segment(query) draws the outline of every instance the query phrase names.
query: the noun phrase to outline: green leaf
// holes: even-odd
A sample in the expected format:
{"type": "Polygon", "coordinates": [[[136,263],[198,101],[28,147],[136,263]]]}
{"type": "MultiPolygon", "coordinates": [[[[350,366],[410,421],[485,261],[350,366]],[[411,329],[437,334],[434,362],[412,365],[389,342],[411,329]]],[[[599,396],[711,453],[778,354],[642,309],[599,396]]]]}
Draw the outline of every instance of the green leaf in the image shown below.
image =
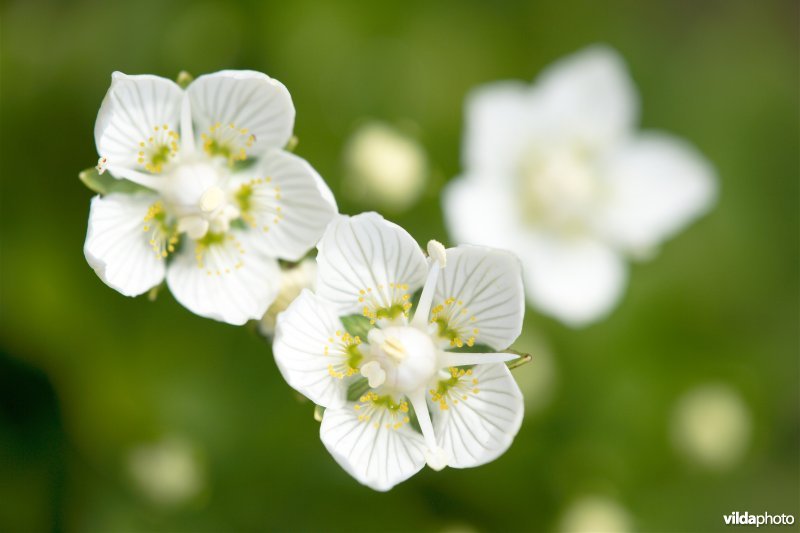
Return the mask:
{"type": "Polygon", "coordinates": [[[370,389],[367,378],[359,378],[352,382],[348,388],[347,395],[347,401],[356,401],[370,389]]]}
{"type": "Polygon", "coordinates": [[[103,195],[114,193],[130,194],[141,191],[146,191],[150,190],[128,180],[115,178],[108,173],[101,174],[93,167],[79,173],[79,178],[83,184],[96,193],[103,195]]]}
{"type": "Polygon", "coordinates": [[[237,173],[247,169],[253,166],[256,162],[257,158],[252,157],[248,157],[243,160],[238,160],[233,163],[231,167],[232,168],[232,172],[237,173]]]}
{"type": "Polygon", "coordinates": [[[243,219],[239,218],[230,222],[230,227],[236,229],[243,230],[247,230],[248,228],[247,224],[245,223],[243,219]]]}
{"type": "Polygon", "coordinates": [[[354,337],[358,336],[363,340],[367,340],[369,331],[372,327],[370,319],[362,315],[350,315],[341,317],[339,317],[345,329],[350,335],[354,337]]]}

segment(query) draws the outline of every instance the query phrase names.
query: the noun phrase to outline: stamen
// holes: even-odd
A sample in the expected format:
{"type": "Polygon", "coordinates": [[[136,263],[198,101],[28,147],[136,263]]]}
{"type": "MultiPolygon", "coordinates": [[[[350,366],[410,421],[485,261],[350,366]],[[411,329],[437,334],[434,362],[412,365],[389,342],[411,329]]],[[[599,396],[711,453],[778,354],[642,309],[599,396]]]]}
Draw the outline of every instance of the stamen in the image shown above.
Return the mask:
{"type": "Polygon", "coordinates": [[[178,233],[174,228],[173,224],[168,223],[166,213],[160,200],[150,206],[144,218],[144,222],[143,231],[150,234],[149,243],[151,247],[158,257],[162,259],[167,257],[170,253],[174,252],[179,239],[178,233]]]}
{"type": "Polygon", "coordinates": [[[204,237],[196,241],[195,256],[198,268],[206,269],[206,274],[210,276],[215,274],[219,276],[225,274],[229,274],[243,267],[244,263],[241,257],[245,251],[240,241],[230,234],[208,232],[204,237]]]}
{"type": "Polygon", "coordinates": [[[368,379],[370,388],[376,388],[382,385],[385,381],[386,377],[386,373],[377,361],[371,361],[361,366],[361,375],[368,379]]]}
{"type": "Polygon", "coordinates": [[[477,320],[476,316],[470,314],[463,301],[452,296],[445,299],[442,303],[431,308],[430,323],[438,326],[438,336],[449,341],[450,347],[460,348],[466,345],[472,348],[480,331],[474,324],[477,320]]]}
{"type": "Polygon", "coordinates": [[[479,380],[473,376],[473,369],[462,369],[454,367],[449,367],[450,377],[441,377],[435,389],[430,389],[431,398],[432,402],[439,404],[440,410],[445,411],[450,409],[450,404],[457,405],[461,401],[467,401],[470,394],[475,395],[479,393],[479,389],[477,387],[479,380]]]}
{"type": "Polygon", "coordinates": [[[333,363],[329,364],[328,369],[329,375],[340,380],[358,374],[363,356],[360,347],[362,342],[359,336],[353,336],[349,333],[345,331],[337,330],[334,336],[329,337],[326,344],[323,347],[323,354],[334,359],[333,363]]]}
{"type": "Polygon", "coordinates": [[[358,300],[363,306],[362,311],[364,316],[370,319],[372,325],[379,320],[393,321],[401,317],[407,317],[412,305],[410,301],[409,285],[404,283],[391,282],[387,285],[379,284],[374,291],[373,286],[360,290],[358,300]]]}
{"type": "Polygon", "coordinates": [[[390,395],[381,396],[371,390],[360,397],[357,403],[353,406],[354,410],[358,412],[358,422],[371,423],[374,428],[378,429],[382,426],[386,429],[397,430],[410,422],[408,414],[409,407],[407,401],[397,401],[390,395]]]}
{"type": "Polygon", "coordinates": [[[437,471],[443,469],[449,463],[449,458],[446,452],[441,448],[437,444],[430,416],[428,409],[424,391],[419,391],[408,396],[415,410],[420,427],[428,449],[426,450],[425,455],[428,466],[437,471]]]}
{"type": "Polygon", "coordinates": [[[170,129],[168,123],[161,126],[155,126],[153,129],[153,135],[140,142],[138,148],[139,148],[137,162],[145,168],[148,172],[155,173],[160,173],[167,164],[177,155],[179,148],[178,143],[179,137],[178,133],[170,129]]]}
{"type": "Polygon", "coordinates": [[[101,176],[107,169],[107,163],[108,161],[106,157],[100,157],[96,166],[97,171],[101,176]]]}
{"type": "Polygon", "coordinates": [[[499,363],[516,360],[520,356],[510,353],[466,353],[442,352],[440,355],[441,364],[445,366],[460,366],[481,364],[494,363],[499,363]]]}
{"type": "Polygon", "coordinates": [[[446,251],[441,243],[432,239],[428,244],[428,251],[430,256],[434,261],[431,265],[425,284],[423,288],[416,312],[412,321],[412,325],[421,329],[427,324],[436,287],[440,270],[446,267],[446,251]]]}
{"type": "Polygon", "coordinates": [[[238,128],[233,122],[225,126],[218,122],[210,127],[208,134],[201,134],[204,150],[211,156],[221,156],[226,158],[231,166],[237,161],[243,161],[247,159],[247,153],[246,149],[251,147],[256,140],[255,135],[249,133],[247,128],[238,128]]]}
{"type": "Polygon", "coordinates": [[[439,264],[440,268],[445,268],[446,264],[446,250],[443,245],[439,242],[435,240],[430,240],[427,245],[427,249],[429,256],[439,264]]]}

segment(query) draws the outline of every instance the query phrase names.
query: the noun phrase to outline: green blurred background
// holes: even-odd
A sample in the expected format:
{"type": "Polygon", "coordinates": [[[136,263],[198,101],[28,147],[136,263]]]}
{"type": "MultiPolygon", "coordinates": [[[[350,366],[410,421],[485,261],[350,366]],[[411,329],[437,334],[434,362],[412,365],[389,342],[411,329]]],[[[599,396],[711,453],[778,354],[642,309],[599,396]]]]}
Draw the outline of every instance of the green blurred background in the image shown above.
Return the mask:
{"type": "Polygon", "coordinates": [[[721,516],[733,511],[800,515],[798,314],[798,3],[793,1],[533,2],[413,1],[394,4],[357,2],[133,2],[6,0],[1,8],[2,225],[0,291],[0,531],[444,531],[543,531],[569,527],[585,498],[600,498],[612,523],[644,531],[708,531],[725,529],[721,516]],[[553,60],[595,42],[609,43],[625,57],[642,96],[642,126],[667,130],[690,140],[716,164],[722,193],[713,212],[665,245],[655,260],[632,266],[629,290],[610,319],[576,331],[529,310],[519,347],[538,354],[518,375],[529,399],[526,420],[512,448],[495,463],[473,470],[425,471],[385,495],[363,488],[338,467],[321,445],[311,409],[280,378],[267,345],[251,331],[195,317],[163,292],[156,302],[125,298],[104,285],[86,264],[82,252],[90,194],[78,181],[77,172],[96,163],[93,123],[113,70],[175,77],[182,68],[197,75],[229,67],[264,71],[288,85],[297,109],[298,150],[327,180],[346,214],[370,208],[344,180],[342,150],[358,123],[368,118],[413,126],[431,162],[430,182],[419,204],[392,217],[422,242],[432,237],[447,242],[437,193],[446,180],[458,174],[464,95],[474,85],[498,79],[530,79],[553,60]],[[718,383],[742,402],[721,438],[739,441],[741,453],[723,465],[704,462],[673,445],[676,407],[688,391],[718,383]]]}

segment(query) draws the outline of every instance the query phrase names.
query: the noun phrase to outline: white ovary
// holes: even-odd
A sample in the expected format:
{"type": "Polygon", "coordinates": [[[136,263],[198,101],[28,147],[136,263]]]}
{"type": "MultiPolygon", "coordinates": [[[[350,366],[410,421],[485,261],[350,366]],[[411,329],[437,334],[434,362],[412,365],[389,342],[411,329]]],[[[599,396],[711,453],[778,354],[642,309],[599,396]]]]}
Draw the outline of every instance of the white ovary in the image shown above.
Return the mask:
{"type": "Polygon", "coordinates": [[[383,385],[397,392],[406,393],[421,390],[435,377],[438,367],[437,349],[430,335],[412,326],[396,326],[383,329],[372,328],[369,335],[370,353],[371,360],[362,367],[362,374],[370,380],[370,387],[383,385]]]}
{"type": "Polygon", "coordinates": [[[241,213],[235,202],[234,191],[229,191],[229,170],[218,162],[209,158],[208,160],[199,159],[174,165],[172,171],[164,176],[161,194],[178,220],[178,231],[196,240],[204,237],[207,232],[218,233],[227,232],[232,221],[240,217],[241,213]]]}

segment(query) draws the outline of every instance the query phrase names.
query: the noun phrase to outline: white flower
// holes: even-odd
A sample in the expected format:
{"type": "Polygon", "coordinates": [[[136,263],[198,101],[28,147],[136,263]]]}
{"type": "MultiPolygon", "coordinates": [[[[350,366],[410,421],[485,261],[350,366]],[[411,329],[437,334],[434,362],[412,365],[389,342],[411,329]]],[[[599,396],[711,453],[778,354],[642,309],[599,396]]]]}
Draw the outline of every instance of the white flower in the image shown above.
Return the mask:
{"type": "Polygon", "coordinates": [[[127,469],[130,477],[139,491],[155,503],[167,506],[174,506],[182,504],[194,498],[205,486],[205,473],[197,451],[185,440],[175,437],[168,437],[158,442],[139,446],[130,451],[127,457],[127,469]]]}
{"type": "Polygon", "coordinates": [[[723,470],[736,464],[746,452],[751,440],[752,423],[749,409],[739,393],[728,385],[712,383],[700,386],[687,392],[679,398],[674,409],[670,427],[673,446],[687,458],[707,468],[723,470]]]}
{"type": "Polygon", "coordinates": [[[347,181],[355,199],[365,204],[377,205],[390,211],[399,212],[406,210],[418,201],[427,183],[428,173],[428,162],[426,152],[420,143],[412,137],[389,125],[379,122],[369,122],[360,126],[347,143],[344,156],[347,181]]]}
{"type": "Polygon", "coordinates": [[[607,497],[599,496],[585,496],[575,501],[567,508],[562,517],[559,529],[565,533],[624,533],[634,530],[632,517],[628,511],[616,501],[607,497]]]}
{"type": "Polygon", "coordinates": [[[409,233],[372,212],[351,217],[339,216],[330,224],[319,244],[317,294],[306,290],[278,318],[274,347],[275,361],[289,384],[325,409],[321,426],[321,440],[340,465],[360,482],[376,490],[387,490],[414,474],[426,464],[436,469],[473,467],[494,460],[509,447],[520,426],[523,414],[523,397],[504,362],[517,357],[507,353],[469,353],[456,351],[465,346],[486,346],[488,350],[504,350],[518,337],[522,326],[524,301],[519,262],[511,253],[469,246],[447,249],[431,240],[428,261],[409,233]],[[362,337],[348,333],[340,317],[360,313],[367,333],[362,337]],[[360,380],[364,391],[348,399],[348,386],[360,380]],[[419,301],[412,313],[411,296],[422,287],[419,301]],[[411,418],[417,419],[420,431],[416,430],[411,418]]]}
{"type": "Polygon", "coordinates": [[[314,245],[337,210],[333,196],[318,174],[302,159],[282,150],[292,134],[295,111],[286,87],[262,73],[247,71],[223,71],[197,78],[185,91],[172,81],[151,75],[130,76],[116,72],[100,109],[94,131],[99,158],[98,170],[147,188],[136,194],[112,193],[92,200],[85,250],[86,259],[105,283],[127,296],[136,296],[165,280],[176,299],[195,314],[234,324],[260,318],[277,295],[279,283],[278,258],[297,261],[314,245]]]}
{"type": "Polygon", "coordinates": [[[444,208],[449,229],[456,242],[487,244],[516,251],[522,259],[529,302],[535,307],[571,325],[584,325],[608,313],[620,297],[626,283],[625,256],[643,257],[710,207],[715,195],[716,182],[713,168],[694,148],[682,140],[660,133],[635,133],[638,110],[636,94],[621,58],[611,49],[595,46],[557,63],[545,71],[533,86],[517,82],[500,82],[477,89],[468,100],[463,154],[464,176],[450,183],[444,194],[444,208]]]}

